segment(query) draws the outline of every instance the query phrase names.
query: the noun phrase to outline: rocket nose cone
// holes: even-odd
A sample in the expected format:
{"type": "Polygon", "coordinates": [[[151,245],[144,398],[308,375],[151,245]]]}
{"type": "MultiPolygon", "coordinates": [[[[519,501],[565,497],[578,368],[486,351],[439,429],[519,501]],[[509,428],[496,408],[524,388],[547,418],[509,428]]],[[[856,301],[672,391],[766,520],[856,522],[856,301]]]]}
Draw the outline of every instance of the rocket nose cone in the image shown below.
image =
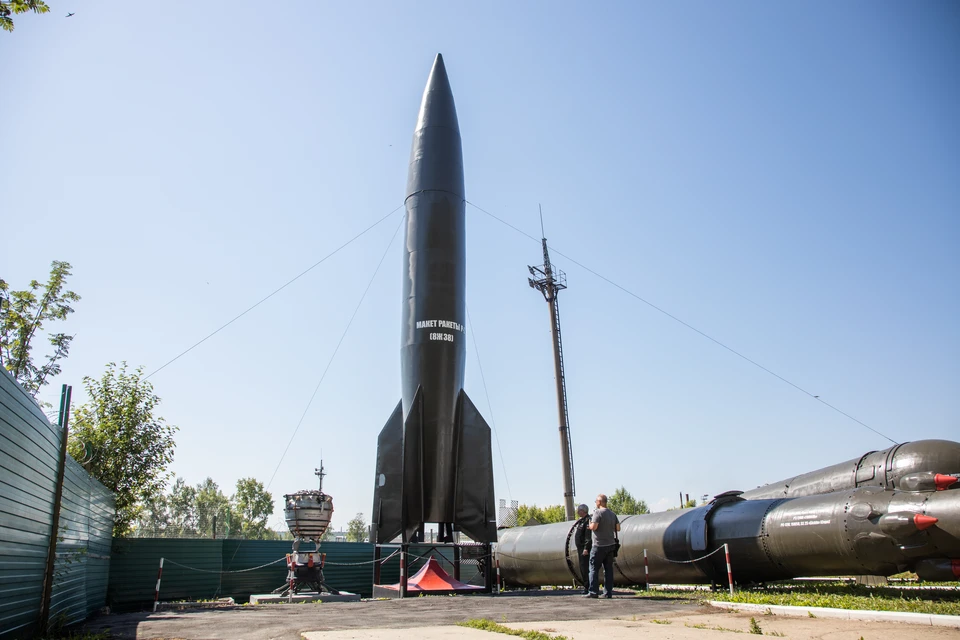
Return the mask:
{"type": "Polygon", "coordinates": [[[921,514],[914,515],[914,523],[917,529],[922,531],[931,527],[939,521],[938,518],[921,514]]]}
{"type": "Polygon", "coordinates": [[[429,75],[423,95],[416,130],[432,126],[451,128],[459,132],[456,110],[450,85],[442,54],[438,53],[435,59],[429,75]]]}

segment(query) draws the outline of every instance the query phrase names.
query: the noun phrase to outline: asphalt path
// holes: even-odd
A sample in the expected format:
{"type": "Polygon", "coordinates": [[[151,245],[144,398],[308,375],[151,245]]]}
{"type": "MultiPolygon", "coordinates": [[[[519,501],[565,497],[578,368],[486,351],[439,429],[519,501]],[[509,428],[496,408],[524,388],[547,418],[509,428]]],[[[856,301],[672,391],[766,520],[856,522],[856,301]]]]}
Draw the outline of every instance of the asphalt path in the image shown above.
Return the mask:
{"type": "Polygon", "coordinates": [[[110,630],[112,637],[122,639],[243,640],[301,640],[302,632],[382,628],[389,629],[449,625],[469,619],[485,618],[501,623],[627,618],[671,612],[695,612],[702,608],[696,603],[688,600],[638,598],[628,591],[609,600],[585,599],[572,591],[533,591],[511,592],[496,596],[437,596],[410,598],[402,600],[370,600],[348,603],[293,604],[221,607],[212,609],[164,610],[153,613],[135,613],[97,616],[82,627],[88,631],[110,630]]]}

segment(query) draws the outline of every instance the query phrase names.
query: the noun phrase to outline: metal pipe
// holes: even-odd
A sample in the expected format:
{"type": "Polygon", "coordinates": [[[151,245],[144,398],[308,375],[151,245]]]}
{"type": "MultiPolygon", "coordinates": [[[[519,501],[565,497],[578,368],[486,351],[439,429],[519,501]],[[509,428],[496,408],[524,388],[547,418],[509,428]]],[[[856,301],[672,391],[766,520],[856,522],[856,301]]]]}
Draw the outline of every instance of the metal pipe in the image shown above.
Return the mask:
{"type": "Polygon", "coordinates": [[[164,558],[161,557],[159,566],[157,579],[155,591],[155,599],[153,607],[154,614],[157,611],[159,598],[159,593],[164,562],[164,558]]]}
{"type": "Polygon", "coordinates": [[[59,535],[59,525],[68,442],[68,430],[72,392],[72,387],[64,384],[62,388],[59,412],[59,425],[62,429],[52,514],[50,534],[41,597],[41,604],[38,625],[42,634],[47,628],[51,604],[52,590],[55,574],[56,552],[59,535]]]}
{"type": "Polygon", "coordinates": [[[647,549],[644,547],[643,554],[644,560],[644,564],[645,582],[644,582],[646,590],[650,590],[649,573],[649,565],[647,553],[647,549]]]}
{"type": "Polygon", "coordinates": [[[728,543],[724,543],[724,550],[726,565],[728,579],[729,593],[732,596],[734,593],[734,587],[731,564],[730,560],[729,545],[728,543]]]}

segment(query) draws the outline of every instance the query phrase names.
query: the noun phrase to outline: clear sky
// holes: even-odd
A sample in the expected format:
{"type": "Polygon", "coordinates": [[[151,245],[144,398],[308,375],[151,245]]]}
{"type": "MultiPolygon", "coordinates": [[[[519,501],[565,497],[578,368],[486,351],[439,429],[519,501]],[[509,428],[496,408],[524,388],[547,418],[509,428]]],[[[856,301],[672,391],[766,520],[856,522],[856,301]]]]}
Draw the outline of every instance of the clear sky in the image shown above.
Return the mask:
{"type": "MultiPolygon", "coordinates": [[[[0,275],[16,288],[45,275],[54,258],[74,264],[70,287],[84,297],[62,330],[76,333],[72,354],[43,397],[55,403],[61,381],[76,385],[114,360],[153,371],[402,203],[412,130],[433,56],[443,52],[460,115],[468,200],[539,238],[538,204],[542,204],[548,242],[562,252],[897,441],[960,436],[960,10],[956,2],[605,2],[162,3],[51,0],[52,14],[19,16],[14,34],[0,33],[0,213],[0,275]]],[[[561,306],[578,500],[624,486],[658,510],[676,504],[680,490],[695,496],[748,488],[886,447],[889,442],[556,254],[570,281],[561,306]]],[[[180,428],[173,471],[194,485],[210,475],[229,493],[240,476],[269,480],[401,217],[397,214],[154,377],[163,417],[180,428]]],[[[547,305],[526,283],[527,265],[541,263],[540,245],[468,205],[468,306],[490,397],[488,405],[472,341],[468,343],[467,391],[497,430],[496,496],[544,505],[563,501],[547,305]]],[[[339,528],[358,511],[370,518],[377,434],[399,399],[400,241],[395,239],[270,489],[276,495],[312,486],[322,451],[339,528]]]]}

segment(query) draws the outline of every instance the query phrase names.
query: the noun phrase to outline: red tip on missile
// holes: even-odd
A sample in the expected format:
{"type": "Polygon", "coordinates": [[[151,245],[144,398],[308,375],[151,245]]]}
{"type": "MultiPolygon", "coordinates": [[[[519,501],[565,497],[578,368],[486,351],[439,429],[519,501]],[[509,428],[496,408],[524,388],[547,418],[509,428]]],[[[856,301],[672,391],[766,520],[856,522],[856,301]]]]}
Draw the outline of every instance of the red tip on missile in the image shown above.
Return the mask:
{"type": "Polygon", "coordinates": [[[940,474],[936,474],[934,479],[936,490],[941,491],[947,489],[959,480],[958,478],[950,475],[940,474]]]}
{"type": "Polygon", "coordinates": [[[915,525],[918,530],[924,530],[932,526],[938,522],[938,518],[920,514],[916,514],[913,519],[915,525]]]}

